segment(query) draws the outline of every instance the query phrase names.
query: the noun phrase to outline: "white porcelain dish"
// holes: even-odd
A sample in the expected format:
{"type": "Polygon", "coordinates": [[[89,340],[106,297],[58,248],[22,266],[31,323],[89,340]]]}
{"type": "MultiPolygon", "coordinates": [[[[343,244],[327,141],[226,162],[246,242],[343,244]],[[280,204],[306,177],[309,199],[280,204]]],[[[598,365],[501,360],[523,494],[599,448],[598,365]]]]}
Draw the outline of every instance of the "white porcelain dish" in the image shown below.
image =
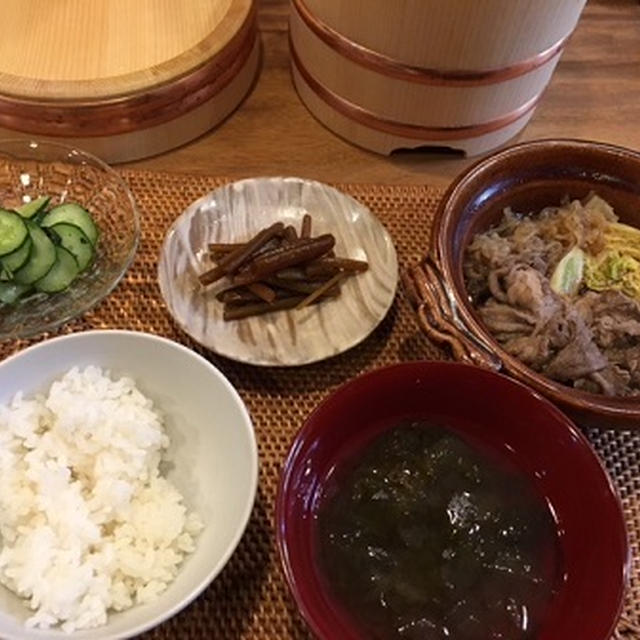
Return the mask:
{"type": "Polygon", "coordinates": [[[197,342],[216,353],[241,362],[267,366],[295,366],[316,362],[343,352],[365,339],[384,318],[394,299],[398,277],[397,256],[391,237],[379,220],[364,205],[328,185],[296,178],[255,178],[228,184],[212,192],[190,205],[168,230],[161,253],[158,273],[160,288],[168,309],[179,326],[197,342]],[[370,267],[368,271],[346,281],[338,298],[299,310],[277,312],[237,321],[225,322],[222,317],[222,305],[215,299],[216,287],[203,288],[196,277],[208,269],[207,246],[209,242],[236,242],[248,239],[259,230],[277,221],[293,224],[298,230],[304,213],[311,213],[313,220],[312,234],[332,233],[336,239],[337,256],[368,260],[370,267]]]}
{"type": "Polygon", "coordinates": [[[258,471],[257,448],[251,419],[239,395],[220,371],[199,355],[177,343],[145,333],[122,331],[87,331],[49,340],[24,350],[0,363],[0,403],[6,403],[19,389],[28,394],[46,391],[50,383],[74,366],[96,365],[108,369],[116,376],[129,375],[165,416],[165,423],[171,442],[169,453],[172,464],[168,476],[184,497],[187,505],[198,512],[206,525],[198,538],[195,552],[187,556],[176,578],[156,601],[111,614],[105,626],[69,634],[60,631],[25,629],[23,622],[30,614],[24,602],[0,585],[0,637],[4,640],[51,640],[57,638],[71,640],[113,640],[133,637],[171,617],[200,594],[221,571],[238,544],[249,520],[256,494],[258,471]]]}

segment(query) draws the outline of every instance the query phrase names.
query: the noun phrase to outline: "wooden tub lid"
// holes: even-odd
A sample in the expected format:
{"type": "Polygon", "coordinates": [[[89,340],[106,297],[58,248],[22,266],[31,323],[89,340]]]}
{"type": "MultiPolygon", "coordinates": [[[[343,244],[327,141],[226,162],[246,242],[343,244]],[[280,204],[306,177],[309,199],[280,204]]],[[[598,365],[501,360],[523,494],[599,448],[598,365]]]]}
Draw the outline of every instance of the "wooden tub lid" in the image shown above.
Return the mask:
{"type": "MultiPolygon", "coordinates": [[[[217,123],[213,115],[202,116],[202,108],[220,103],[220,120],[242,99],[257,68],[257,44],[254,0],[2,0],[3,36],[0,40],[0,130],[20,132],[38,136],[85,140],[92,137],[118,136],[139,130],[153,128],[201,109],[198,118],[209,125],[217,123]]],[[[181,143],[173,130],[171,139],[181,143]]]]}
{"type": "Polygon", "coordinates": [[[176,79],[190,72],[224,50],[243,25],[251,8],[251,0],[52,0],[2,0],[3,36],[0,40],[0,94],[33,101],[68,100],[101,100],[142,91],[176,79]]]}

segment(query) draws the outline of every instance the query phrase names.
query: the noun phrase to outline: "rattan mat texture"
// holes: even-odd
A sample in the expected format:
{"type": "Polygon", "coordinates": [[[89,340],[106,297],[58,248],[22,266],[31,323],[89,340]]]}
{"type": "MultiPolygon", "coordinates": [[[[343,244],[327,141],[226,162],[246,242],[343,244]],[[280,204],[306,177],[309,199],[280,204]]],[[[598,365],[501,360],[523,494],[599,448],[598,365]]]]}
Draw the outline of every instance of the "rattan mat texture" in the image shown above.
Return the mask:
{"type": "MultiPolygon", "coordinates": [[[[225,373],[243,397],[256,427],[260,460],[259,488],[252,517],[240,545],[221,575],[197,600],[179,614],[143,636],[145,640],[235,639],[269,640],[306,639],[310,637],[294,606],[280,569],[274,534],[274,506],[279,473],[291,440],[310,411],[335,388],[362,372],[400,361],[420,359],[448,359],[450,355],[429,341],[420,331],[406,298],[400,290],[386,319],[362,344],[339,356],[317,364],[298,368],[261,368],[235,363],[203,350],[180,331],[164,307],[156,279],[157,259],[166,230],[189,203],[226,182],[221,178],[122,170],[121,174],[132,189],[141,213],[142,235],[137,257],[118,289],[92,311],[56,332],[61,334],[92,329],[126,329],[149,332],[179,341],[201,353],[225,373]]],[[[433,215],[442,191],[425,186],[336,185],[368,206],[390,231],[397,247],[401,270],[426,254],[433,215]]],[[[591,430],[588,434],[614,478],[623,501],[634,561],[625,612],[615,638],[640,638],[640,566],[637,561],[640,532],[640,429],[637,433],[591,430]]],[[[0,344],[0,359],[48,336],[43,335],[33,340],[0,344]]]]}

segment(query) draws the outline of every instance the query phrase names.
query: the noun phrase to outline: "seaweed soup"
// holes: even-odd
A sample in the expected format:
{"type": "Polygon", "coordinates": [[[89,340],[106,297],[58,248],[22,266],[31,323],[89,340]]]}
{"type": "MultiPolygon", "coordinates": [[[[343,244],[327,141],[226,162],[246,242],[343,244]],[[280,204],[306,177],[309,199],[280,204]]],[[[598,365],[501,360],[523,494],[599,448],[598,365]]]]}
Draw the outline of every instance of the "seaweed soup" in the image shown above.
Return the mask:
{"type": "Polygon", "coordinates": [[[318,565],[328,590],[366,637],[378,639],[445,640],[506,640],[534,638],[562,579],[559,542],[551,510],[525,474],[502,456],[481,449],[447,428],[416,420],[407,420],[382,433],[332,475],[317,508],[316,549],[318,565]]]}

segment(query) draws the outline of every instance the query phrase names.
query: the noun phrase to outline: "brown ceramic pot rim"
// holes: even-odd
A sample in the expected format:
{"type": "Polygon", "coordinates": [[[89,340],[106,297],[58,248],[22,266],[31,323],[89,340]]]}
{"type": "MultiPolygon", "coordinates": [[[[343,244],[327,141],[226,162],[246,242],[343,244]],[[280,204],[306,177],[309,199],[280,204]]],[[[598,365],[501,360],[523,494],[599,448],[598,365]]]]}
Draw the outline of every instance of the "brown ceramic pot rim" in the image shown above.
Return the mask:
{"type": "Polygon", "coordinates": [[[456,227],[455,205],[462,196],[463,189],[482,175],[488,167],[503,163],[507,160],[554,148],[560,148],[595,152],[622,157],[640,163],[640,153],[619,146],[592,141],[575,139],[544,139],[517,144],[497,152],[471,165],[465,172],[458,176],[446,191],[435,215],[430,249],[431,255],[441,271],[444,285],[455,302],[457,312],[466,328],[490,351],[496,354],[502,361],[504,369],[535,389],[561,403],[572,406],[577,410],[595,411],[604,416],[632,418],[635,413],[640,420],[640,400],[632,397],[613,397],[590,393],[563,385],[535,372],[504,351],[478,318],[469,302],[466,291],[454,287],[457,265],[453,264],[450,240],[456,227]]]}

